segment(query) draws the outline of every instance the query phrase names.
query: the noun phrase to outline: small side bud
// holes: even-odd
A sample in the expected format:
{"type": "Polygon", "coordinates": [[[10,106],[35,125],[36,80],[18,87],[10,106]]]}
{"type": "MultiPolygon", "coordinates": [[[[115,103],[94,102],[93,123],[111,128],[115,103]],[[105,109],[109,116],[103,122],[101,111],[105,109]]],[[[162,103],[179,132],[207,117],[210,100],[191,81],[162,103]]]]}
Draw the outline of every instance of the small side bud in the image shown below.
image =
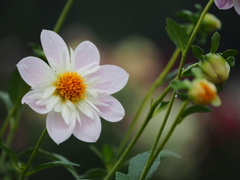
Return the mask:
{"type": "Polygon", "coordinates": [[[192,102],[197,105],[204,105],[211,104],[215,106],[219,106],[221,105],[221,101],[217,94],[217,90],[215,85],[205,79],[196,79],[194,80],[193,80],[189,89],[188,94],[189,97],[192,102]]]}
{"type": "Polygon", "coordinates": [[[221,29],[221,21],[215,16],[213,14],[207,13],[204,18],[202,23],[202,27],[205,32],[207,33],[211,33],[217,30],[221,29]]]}
{"type": "Polygon", "coordinates": [[[211,53],[207,54],[206,54],[202,60],[200,60],[198,64],[207,80],[208,80],[216,85],[222,85],[225,83],[229,76],[230,71],[230,67],[226,60],[220,54],[216,54],[211,53]]]}

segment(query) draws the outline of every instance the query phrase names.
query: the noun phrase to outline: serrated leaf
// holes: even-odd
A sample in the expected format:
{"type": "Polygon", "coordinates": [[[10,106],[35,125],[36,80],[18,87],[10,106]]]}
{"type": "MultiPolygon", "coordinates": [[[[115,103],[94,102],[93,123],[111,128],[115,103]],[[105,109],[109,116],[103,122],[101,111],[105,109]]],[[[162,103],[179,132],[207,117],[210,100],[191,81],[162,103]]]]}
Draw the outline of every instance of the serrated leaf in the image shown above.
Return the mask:
{"type": "Polygon", "coordinates": [[[21,163],[19,161],[17,154],[15,154],[15,153],[11,148],[6,146],[4,143],[4,142],[2,138],[0,138],[0,146],[2,150],[6,152],[6,153],[12,160],[16,166],[17,167],[20,169],[21,169],[21,163]]]}
{"type": "Polygon", "coordinates": [[[233,67],[235,64],[235,58],[232,56],[231,56],[226,59],[226,60],[230,67],[233,67]]]}
{"type": "Polygon", "coordinates": [[[0,99],[4,104],[8,112],[9,112],[12,106],[12,101],[11,103],[10,97],[8,93],[3,91],[0,91],[0,99]]]}
{"type": "Polygon", "coordinates": [[[91,179],[98,178],[96,179],[101,179],[107,175],[107,173],[105,169],[97,168],[93,169],[91,169],[86,172],[83,176],[84,178],[91,179]]]}
{"type": "Polygon", "coordinates": [[[176,158],[181,159],[182,157],[178,154],[168,150],[162,150],[160,153],[160,160],[164,160],[163,159],[171,157],[172,158],[176,158]]]}
{"type": "Polygon", "coordinates": [[[70,162],[64,161],[53,161],[51,162],[43,163],[37,166],[31,171],[30,170],[27,174],[28,176],[33,174],[37,172],[45,169],[48,168],[59,166],[69,167],[74,166],[79,166],[78,164],[70,162]]]}
{"type": "Polygon", "coordinates": [[[201,60],[203,56],[204,52],[205,51],[201,48],[195,45],[193,45],[191,46],[193,55],[196,59],[201,60]]]}
{"type": "Polygon", "coordinates": [[[169,101],[162,101],[159,106],[154,112],[153,117],[157,115],[157,114],[166,109],[169,103],[169,101]]]}
{"type": "Polygon", "coordinates": [[[170,19],[167,19],[167,23],[166,30],[169,37],[175,44],[180,50],[184,50],[188,42],[189,37],[187,33],[185,28],[182,27],[174,21],[170,19]]]}
{"type": "Polygon", "coordinates": [[[133,180],[128,174],[126,175],[120,172],[116,172],[116,180],[133,180]]]}
{"type": "MultiPolygon", "coordinates": [[[[149,156],[149,152],[145,152],[145,153],[140,154],[136,156],[130,161],[129,168],[129,173],[128,173],[130,177],[134,180],[139,180],[141,174],[147,162],[149,156]]],[[[155,160],[148,172],[147,177],[146,175],[146,180],[150,179],[153,174],[157,169],[160,163],[160,156],[158,156],[155,160]]]]}
{"type": "Polygon", "coordinates": [[[229,49],[225,51],[221,54],[224,58],[227,58],[231,56],[234,56],[238,55],[238,51],[233,49],[229,49]]]}
{"type": "Polygon", "coordinates": [[[203,113],[210,112],[211,110],[209,107],[197,105],[193,105],[195,106],[191,106],[186,109],[185,110],[182,115],[181,118],[180,118],[178,123],[181,123],[183,119],[192,114],[197,113],[203,113]]]}
{"type": "Polygon", "coordinates": [[[211,48],[210,53],[215,53],[218,49],[220,42],[220,36],[218,32],[215,32],[212,37],[211,40],[211,48]]]}

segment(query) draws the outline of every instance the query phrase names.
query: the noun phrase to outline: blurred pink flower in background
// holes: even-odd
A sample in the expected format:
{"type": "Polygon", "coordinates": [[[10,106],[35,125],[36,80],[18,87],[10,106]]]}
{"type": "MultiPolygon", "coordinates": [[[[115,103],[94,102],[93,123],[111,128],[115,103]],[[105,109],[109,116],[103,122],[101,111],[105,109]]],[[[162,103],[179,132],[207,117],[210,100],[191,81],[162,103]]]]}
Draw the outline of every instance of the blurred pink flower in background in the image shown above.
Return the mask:
{"type": "Polygon", "coordinates": [[[215,0],[215,4],[216,4],[218,8],[224,10],[229,9],[234,6],[235,9],[238,14],[240,15],[240,0],[215,0]]]}
{"type": "Polygon", "coordinates": [[[27,57],[21,60],[17,65],[20,74],[26,83],[31,86],[32,90],[23,97],[22,102],[27,104],[35,111],[41,114],[47,114],[46,126],[50,136],[58,145],[67,139],[73,134],[77,139],[87,142],[95,142],[99,138],[101,131],[101,125],[100,116],[108,121],[113,122],[119,121],[124,117],[125,112],[120,102],[110,95],[122,89],[127,83],[129,75],[122,68],[112,65],[99,65],[100,61],[100,57],[99,52],[95,45],[89,41],[85,41],[78,45],[74,52],[70,47],[70,53],[63,39],[57,33],[47,30],[43,30],[41,34],[41,42],[49,65],[39,58],[33,57],[27,57]]]}

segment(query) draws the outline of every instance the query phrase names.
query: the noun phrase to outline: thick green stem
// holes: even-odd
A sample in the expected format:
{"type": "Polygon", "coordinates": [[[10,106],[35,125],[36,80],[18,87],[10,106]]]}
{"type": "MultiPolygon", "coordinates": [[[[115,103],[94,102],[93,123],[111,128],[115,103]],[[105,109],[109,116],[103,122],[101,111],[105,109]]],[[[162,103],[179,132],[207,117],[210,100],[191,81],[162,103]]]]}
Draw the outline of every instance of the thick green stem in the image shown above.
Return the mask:
{"type": "Polygon", "coordinates": [[[63,9],[60,15],[54,28],[53,31],[57,33],[60,29],[61,28],[66,17],[74,1],[75,0],[68,0],[63,9]]]}
{"type": "Polygon", "coordinates": [[[24,179],[28,170],[30,166],[32,161],[34,158],[41,143],[47,131],[47,129],[45,128],[42,133],[35,147],[34,148],[34,149],[26,166],[22,174],[22,176],[21,180],[25,180],[24,179]]]}
{"type": "Polygon", "coordinates": [[[185,100],[187,101],[184,101],[180,110],[171,128],[163,141],[152,157],[149,161],[144,168],[144,169],[140,178],[140,180],[144,180],[147,174],[153,163],[168,141],[175,129],[178,124],[179,119],[187,106],[189,102],[189,100],[185,100]]]}
{"type": "Polygon", "coordinates": [[[143,100],[132,122],[123,139],[120,144],[118,149],[118,153],[121,154],[130,136],[134,129],[134,128],[138,121],[136,120],[138,120],[143,109],[147,103],[148,101],[152,96],[155,91],[163,82],[166,76],[169,72],[173,66],[177,59],[180,53],[180,49],[176,48],[168,63],[162,72],[150,88],[147,94],[143,100]]]}

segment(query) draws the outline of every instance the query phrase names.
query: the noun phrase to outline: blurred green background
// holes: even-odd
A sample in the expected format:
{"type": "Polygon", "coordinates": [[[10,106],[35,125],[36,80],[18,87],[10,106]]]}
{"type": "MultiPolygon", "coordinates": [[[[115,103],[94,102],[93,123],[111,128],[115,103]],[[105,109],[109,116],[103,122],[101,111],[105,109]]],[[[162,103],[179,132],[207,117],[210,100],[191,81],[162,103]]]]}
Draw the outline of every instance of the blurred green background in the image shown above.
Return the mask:
{"type": "MultiPolygon", "coordinates": [[[[117,147],[148,88],[164,67],[174,49],[174,45],[168,38],[165,31],[166,17],[171,18],[178,22],[185,22],[175,16],[175,12],[184,9],[195,11],[193,5],[198,2],[204,7],[208,0],[197,1],[193,0],[118,0],[114,1],[108,0],[97,1],[89,0],[76,0],[62,28],[59,33],[70,47],[75,48],[81,41],[90,40],[99,48],[101,59],[101,64],[115,64],[125,69],[130,75],[130,79],[125,89],[115,95],[126,109],[126,117],[120,122],[111,124],[102,119],[103,129],[100,138],[94,146],[101,148],[105,143],[117,147]]],[[[237,56],[236,65],[232,70],[229,79],[220,95],[223,105],[218,108],[214,108],[212,113],[195,115],[188,118],[179,126],[166,148],[182,155],[183,159],[167,159],[163,161],[153,179],[158,180],[201,180],[205,179],[218,180],[240,180],[240,156],[240,97],[239,64],[237,56]]],[[[65,0],[52,1],[48,0],[0,0],[0,90],[7,90],[9,77],[19,61],[26,56],[32,55],[32,51],[28,44],[30,42],[40,43],[40,32],[44,29],[52,30],[65,3],[65,0]]],[[[47,134],[40,148],[64,155],[70,160],[81,165],[78,170],[81,175],[91,168],[104,167],[96,155],[89,148],[90,144],[79,141],[73,136],[62,144],[56,145],[47,134]]],[[[30,146],[34,146],[45,125],[45,116],[36,113],[24,105],[23,113],[17,133],[12,146],[17,153],[30,146]]],[[[222,22],[222,28],[219,32],[221,36],[220,52],[230,48],[239,50],[240,34],[240,17],[233,8],[227,11],[219,11],[214,4],[209,12],[215,14],[222,22]]],[[[163,114],[161,114],[153,120],[130,155],[135,155],[149,150],[160,125],[163,114]]],[[[30,179],[72,180],[72,176],[63,167],[45,170],[34,175],[30,179]]],[[[2,103],[0,103],[0,126],[6,116],[6,111],[2,103]]],[[[173,109],[172,119],[178,111],[179,99],[173,109]]],[[[202,46],[206,53],[209,49],[210,35],[206,44],[202,46]]],[[[196,62],[190,52],[187,62],[196,62]]],[[[162,88],[157,92],[161,92],[162,88]]]]}

